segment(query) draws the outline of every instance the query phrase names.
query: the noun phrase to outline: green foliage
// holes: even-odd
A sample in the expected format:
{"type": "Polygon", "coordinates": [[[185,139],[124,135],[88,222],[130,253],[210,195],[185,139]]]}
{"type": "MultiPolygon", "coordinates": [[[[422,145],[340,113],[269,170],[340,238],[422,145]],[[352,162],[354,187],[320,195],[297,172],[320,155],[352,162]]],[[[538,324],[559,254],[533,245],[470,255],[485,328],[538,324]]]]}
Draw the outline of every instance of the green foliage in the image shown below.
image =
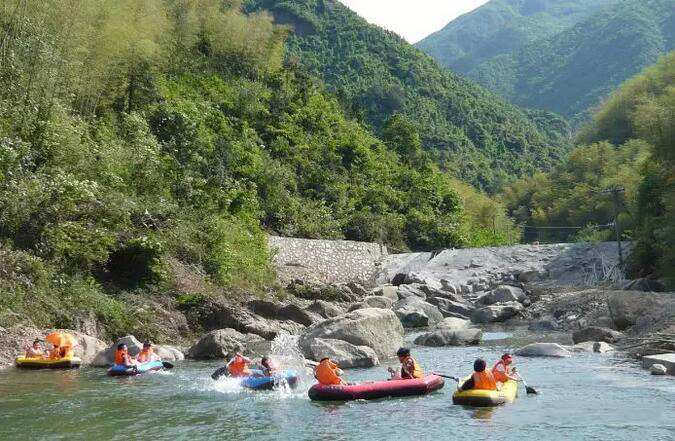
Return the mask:
{"type": "MultiPolygon", "coordinates": [[[[527,113],[510,105],[471,82],[445,71],[429,58],[392,33],[369,24],[335,0],[247,0],[248,10],[269,10],[279,22],[291,25],[295,31],[289,35],[287,58],[323,79],[329,90],[337,96],[343,108],[383,138],[387,137],[386,130],[392,124],[401,124],[394,116],[404,117],[415,127],[424,148],[441,167],[480,188],[493,191],[515,177],[530,173],[539,167],[548,168],[557,162],[568,146],[569,131],[542,130],[541,125],[547,125],[543,118],[536,122],[530,119],[527,113]]],[[[566,126],[561,118],[550,115],[555,124],[566,126]]],[[[397,144],[404,149],[414,148],[416,141],[409,145],[397,144]]]]}
{"type": "Polygon", "coordinates": [[[180,295],[176,300],[179,308],[184,309],[188,309],[192,308],[197,307],[205,303],[209,298],[209,294],[199,293],[193,293],[189,294],[180,295]]]}
{"type": "MultiPolygon", "coordinates": [[[[675,35],[671,32],[675,21],[675,1],[671,0],[563,0],[539,0],[535,2],[519,0],[491,0],[486,5],[453,21],[442,30],[419,43],[420,47],[445,66],[466,74],[491,90],[519,105],[557,112],[572,119],[576,124],[585,122],[601,100],[622,82],[636,74],[675,47],[675,35]]],[[[616,144],[624,142],[614,139],[605,139],[616,144]]]]}
{"type": "Polygon", "coordinates": [[[121,288],[132,289],[151,284],[157,284],[164,280],[166,275],[163,258],[164,251],[161,243],[146,236],[128,240],[109,254],[107,261],[106,268],[114,282],[121,288]]]}
{"type": "Polygon", "coordinates": [[[585,227],[577,232],[574,237],[574,242],[584,243],[601,242],[608,241],[613,239],[613,230],[606,228],[602,229],[595,225],[590,224],[585,227]]]}

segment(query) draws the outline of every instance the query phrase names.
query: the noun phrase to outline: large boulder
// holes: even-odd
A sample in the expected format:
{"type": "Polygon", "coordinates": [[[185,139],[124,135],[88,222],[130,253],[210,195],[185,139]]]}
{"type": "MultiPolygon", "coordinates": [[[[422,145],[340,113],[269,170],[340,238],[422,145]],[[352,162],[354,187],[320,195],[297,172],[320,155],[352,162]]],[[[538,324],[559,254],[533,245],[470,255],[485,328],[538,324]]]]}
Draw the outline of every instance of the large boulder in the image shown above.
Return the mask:
{"type": "Polygon", "coordinates": [[[675,353],[666,353],[662,354],[657,354],[648,356],[644,356],[641,361],[642,368],[648,369],[652,366],[656,364],[660,364],[666,368],[666,373],[671,375],[675,375],[675,353]]]}
{"type": "Polygon", "coordinates": [[[85,365],[93,363],[99,353],[105,350],[107,346],[104,342],[96,338],[82,334],[76,334],[75,337],[78,343],[73,349],[74,355],[80,358],[85,365]]]}
{"type": "Polygon", "coordinates": [[[316,300],[306,308],[306,310],[315,313],[324,318],[331,318],[339,316],[345,313],[344,309],[338,306],[333,303],[322,300],[316,300]]]}
{"type": "Polygon", "coordinates": [[[478,298],[475,302],[486,305],[492,305],[497,303],[516,302],[523,301],[526,297],[524,291],[520,288],[508,285],[501,285],[478,298]]]}
{"type": "Polygon", "coordinates": [[[403,300],[409,298],[413,298],[417,297],[423,300],[427,297],[425,292],[421,289],[421,285],[417,284],[410,285],[403,285],[399,286],[397,293],[398,297],[398,300],[403,300]]]}
{"type": "Polygon", "coordinates": [[[282,305],[280,303],[262,299],[254,299],[247,302],[247,306],[253,313],[266,318],[273,319],[277,318],[280,309],[282,305]]]}
{"type": "Polygon", "coordinates": [[[436,329],[449,330],[456,330],[465,329],[469,327],[471,321],[464,319],[452,317],[446,317],[440,322],[436,325],[436,329]]]}
{"type": "Polygon", "coordinates": [[[651,324],[657,322],[675,310],[675,296],[671,293],[650,293],[634,291],[615,291],[609,293],[607,299],[608,308],[613,322],[615,326],[618,330],[624,330],[635,325],[643,326],[647,327],[651,324]]]}
{"type": "Polygon", "coordinates": [[[394,302],[390,299],[386,297],[382,296],[367,296],[360,302],[351,306],[349,309],[350,312],[357,309],[370,308],[377,308],[388,309],[392,308],[394,302]]]}
{"type": "Polygon", "coordinates": [[[455,317],[459,316],[464,317],[470,317],[475,307],[466,301],[459,302],[442,297],[427,297],[427,302],[437,307],[444,317],[455,317]]]}
{"type": "Polygon", "coordinates": [[[654,364],[650,366],[649,370],[652,375],[666,375],[667,373],[667,369],[664,365],[660,364],[654,364]]]}
{"type": "Polygon", "coordinates": [[[316,324],[306,330],[299,338],[299,343],[302,348],[307,341],[317,338],[343,340],[356,346],[367,346],[373,349],[380,359],[392,357],[403,344],[403,328],[400,321],[394,312],[387,309],[367,308],[357,310],[316,324]]]}
{"type": "Polygon", "coordinates": [[[415,328],[432,326],[442,321],[444,317],[437,307],[418,298],[410,297],[394,304],[393,309],[396,314],[399,318],[404,328],[415,328]]]}
{"type": "Polygon", "coordinates": [[[233,329],[230,328],[226,329],[215,330],[210,332],[204,336],[188,350],[187,357],[193,359],[223,359],[228,357],[235,352],[239,351],[251,353],[249,346],[253,346],[256,343],[264,341],[263,338],[254,334],[243,334],[233,329]]]}
{"type": "Polygon", "coordinates": [[[530,357],[540,356],[541,357],[571,357],[572,353],[561,345],[554,343],[532,343],[516,350],[515,354],[519,356],[530,357]]]}
{"type": "Polygon", "coordinates": [[[438,329],[418,336],[414,341],[416,345],[437,347],[442,346],[456,346],[475,345],[479,344],[482,336],[482,331],[479,329],[458,329],[454,330],[446,329],[438,329]]]}
{"type": "Polygon", "coordinates": [[[370,347],[361,345],[357,346],[343,340],[315,338],[313,339],[302,339],[301,349],[305,358],[315,361],[319,361],[324,357],[328,357],[337,362],[341,368],[364,368],[376,366],[380,363],[375,351],[370,347]]]}
{"type": "Polygon", "coordinates": [[[175,361],[184,360],[185,356],[182,351],[173,346],[167,345],[153,345],[153,350],[156,355],[164,361],[175,361]]]}
{"type": "Polygon", "coordinates": [[[623,337],[623,333],[611,329],[595,326],[591,326],[574,331],[572,336],[574,344],[589,341],[600,341],[610,343],[614,343],[623,337]]]}
{"type": "Polygon", "coordinates": [[[509,302],[507,303],[487,306],[474,310],[471,315],[471,321],[479,324],[486,323],[501,322],[513,317],[523,310],[523,306],[517,302],[509,302]]]}
{"type": "Polygon", "coordinates": [[[290,303],[279,308],[276,318],[280,320],[289,320],[305,326],[310,326],[322,319],[318,314],[303,309],[296,304],[290,303]]]}

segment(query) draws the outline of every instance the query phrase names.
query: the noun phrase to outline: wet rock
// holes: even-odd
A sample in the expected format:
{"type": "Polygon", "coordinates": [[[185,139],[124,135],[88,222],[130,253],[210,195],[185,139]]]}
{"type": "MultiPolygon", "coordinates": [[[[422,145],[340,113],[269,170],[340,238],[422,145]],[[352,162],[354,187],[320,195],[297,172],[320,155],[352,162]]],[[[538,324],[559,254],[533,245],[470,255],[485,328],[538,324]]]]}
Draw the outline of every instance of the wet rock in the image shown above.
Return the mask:
{"type": "Polygon", "coordinates": [[[528,326],[528,330],[534,332],[548,332],[558,330],[559,328],[558,324],[554,320],[548,319],[538,320],[533,322],[528,326]]]}
{"type": "Polygon", "coordinates": [[[423,346],[439,347],[442,346],[458,346],[475,345],[479,344],[482,336],[482,331],[479,329],[458,329],[454,330],[446,329],[439,329],[418,336],[414,341],[415,344],[423,346]]]}
{"type": "Polygon", "coordinates": [[[467,302],[458,302],[444,298],[436,297],[427,298],[427,302],[437,307],[444,317],[454,317],[459,316],[468,318],[472,313],[475,307],[467,302]]]}
{"type": "Polygon", "coordinates": [[[553,343],[532,343],[516,350],[515,354],[519,356],[532,357],[538,356],[543,357],[571,357],[572,353],[559,344],[553,343]]]}
{"type": "Polygon", "coordinates": [[[399,318],[404,328],[414,328],[431,326],[443,320],[443,316],[437,307],[418,298],[413,297],[409,297],[394,304],[393,309],[396,314],[399,318]]]}
{"type": "Polygon", "coordinates": [[[330,302],[322,300],[316,300],[306,308],[306,310],[319,315],[324,318],[329,318],[336,317],[345,313],[345,310],[338,306],[330,302]]]}
{"type": "Polygon", "coordinates": [[[436,329],[451,330],[467,329],[470,325],[470,321],[465,319],[458,318],[452,317],[447,317],[437,324],[436,325],[436,329]]]}
{"type": "Polygon", "coordinates": [[[341,368],[366,368],[379,365],[379,360],[375,351],[371,348],[367,346],[357,346],[343,340],[315,338],[313,339],[303,339],[301,349],[305,357],[314,361],[319,361],[324,357],[328,357],[337,362],[341,368]]]}
{"type": "Polygon", "coordinates": [[[599,341],[613,343],[624,337],[622,333],[611,329],[595,326],[590,326],[585,328],[575,331],[572,336],[574,343],[579,343],[589,341],[599,341]]]}
{"type": "Polygon", "coordinates": [[[667,369],[664,365],[660,364],[654,364],[650,366],[649,370],[652,375],[666,375],[667,373],[667,369]]]}
{"type": "Polygon", "coordinates": [[[240,351],[251,354],[247,349],[249,345],[264,341],[261,337],[253,334],[243,334],[233,329],[229,328],[225,329],[215,330],[210,332],[204,336],[188,350],[187,357],[193,359],[225,359],[237,351],[240,351]]]}
{"type": "Polygon", "coordinates": [[[569,349],[573,352],[582,352],[605,353],[614,351],[614,348],[606,342],[600,342],[587,341],[576,344],[569,349]]]}
{"type": "Polygon", "coordinates": [[[517,287],[506,285],[502,285],[482,296],[477,299],[475,302],[486,305],[491,305],[497,303],[502,303],[518,301],[519,302],[525,300],[526,296],[523,290],[517,287]]]}
{"type": "Polygon", "coordinates": [[[518,314],[524,308],[519,302],[510,302],[508,303],[493,305],[480,308],[473,311],[471,315],[471,321],[475,323],[485,323],[502,322],[518,314]]]}
{"type": "Polygon", "coordinates": [[[301,347],[309,340],[317,338],[343,340],[355,346],[367,346],[373,349],[380,359],[392,357],[403,343],[403,328],[400,321],[394,312],[387,309],[367,308],[357,310],[316,324],[306,330],[299,338],[299,343],[301,347]]]}
{"type": "Polygon", "coordinates": [[[378,308],[389,309],[393,306],[394,302],[390,299],[386,297],[382,296],[367,296],[360,302],[351,306],[349,309],[350,312],[354,310],[366,308],[378,308]]]}
{"type": "Polygon", "coordinates": [[[648,369],[655,364],[659,364],[665,367],[668,374],[671,375],[675,375],[675,353],[666,353],[662,354],[644,356],[641,361],[642,367],[648,369]]]}
{"type": "Polygon", "coordinates": [[[397,293],[399,301],[400,300],[406,299],[411,297],[415,297],[419,298],[423,300],[427,297],[425,292],[420,289],[421,285],[413,284],[415,285],[402,285],[399,287],[397,293]]]}

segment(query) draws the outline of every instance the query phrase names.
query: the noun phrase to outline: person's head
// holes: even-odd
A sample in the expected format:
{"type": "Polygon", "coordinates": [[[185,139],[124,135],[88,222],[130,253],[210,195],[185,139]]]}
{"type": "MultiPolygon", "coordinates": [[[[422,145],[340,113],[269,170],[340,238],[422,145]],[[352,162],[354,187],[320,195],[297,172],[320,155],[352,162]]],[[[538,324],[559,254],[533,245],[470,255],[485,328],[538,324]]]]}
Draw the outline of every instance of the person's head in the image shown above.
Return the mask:
{"type": "Polygon", "coordinates": [[[325,357],[320,359],[320,363],[322,363],[326,361],[329,361],[330,359],[329,357],[325,357]]]}
{"type": "Polygon", "coordinates": [[[151,347],[152,346],[150,342],[144,342],[143,346],[143,350],[149,350],[151,347]]]}
{"type": "Polygon", "coordinates": [[[117,345],[117,350],[120,351],[126,351],[127,349],[127,348],[126,344],[122,344],[124,343],[117,345]]]}
{"type": "Polygon", "coordinates": [[[37,340],[34,340],[33,345],[34,348],[38,348],[41,342],[39,339],[35,339],[37,340]]]}
{"type": "Polygon", "coordinates": [[[53,349],[58,349],[59,347],[59,345],[57,344],[53,344],[53,349]]]}
{"type": "Polygon", "coordinates": [[[476,372],[480,372],[484,371],[486,367],[486,363],[485,360],[479,358],[474,361],[474,371],[476,372]]]}
{"type": "Polygon", "coordinates": [[[507,353],[506,353],[502,355],[501,359],[505,365],[508,365],[512,363],[513,361],[511,354],[507,353]]]}
{"type": "Polygon", "coordinates": [[[397,355],[399,359],[402,359],[406,357],[410,356],[410,349],[408,348],[402,347],[397,351],[397,355]]]}
{"type": "Polygon", "coordinates": [[[261,358],[261,365],[265,367],[269,367],[269,363],[270,361],[269,357],[265,356],[261,358]]]}

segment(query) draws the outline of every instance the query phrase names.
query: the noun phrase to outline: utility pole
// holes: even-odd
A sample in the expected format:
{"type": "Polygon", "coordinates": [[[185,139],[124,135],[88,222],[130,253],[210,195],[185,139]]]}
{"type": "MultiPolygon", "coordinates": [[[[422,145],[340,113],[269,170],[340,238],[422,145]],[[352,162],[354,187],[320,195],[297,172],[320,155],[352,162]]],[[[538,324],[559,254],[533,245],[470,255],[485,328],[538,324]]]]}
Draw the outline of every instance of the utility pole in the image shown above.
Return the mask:
{"type": "Polygon", "coordinates": [[[624,193],[625,191],[625,187],[613,187],[599,192],[602,194],[611,194],[613,195],[615,211],[614,220],[614,226],[616,239],[618,247],[619,268],[623,270],[624,266],[623,256],[620,233],[618,218],[619,214],[620,206],[619,194],[624,193]]]}

